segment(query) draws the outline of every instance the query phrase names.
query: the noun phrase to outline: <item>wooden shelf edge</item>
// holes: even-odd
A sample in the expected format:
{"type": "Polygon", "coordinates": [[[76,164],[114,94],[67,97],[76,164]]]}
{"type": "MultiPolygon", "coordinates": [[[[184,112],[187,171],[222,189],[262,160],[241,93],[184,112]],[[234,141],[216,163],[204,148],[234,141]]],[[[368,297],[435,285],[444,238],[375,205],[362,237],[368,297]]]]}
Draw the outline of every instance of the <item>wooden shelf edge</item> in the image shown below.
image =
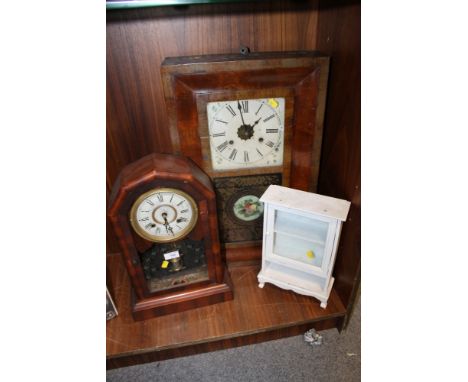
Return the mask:
{"type": "Polygon", "coordinates": [[[285,330],[290,329],[296,326],[301,326],[315,324],[325,320],[345,317],[345,313],[328,314],[325,319],[323,317],[315,319],[307,320],[287,325],[283,325],[259,330],[254,330],[240,333],[236,336],[232,336],[228,335],[215,338],[210,338],[203,340],[193,342],[181,343],[174,345],[170,345],[165,347],[149,348],[148,349],[132,351],[115,355],[105,356],[108,360],[131,356],[139,355],[154,352],[162,352],[177,349],[206,344],[216,343],[217,342],[248,337],[254,335],[263,334],[277,330],[285,330]]]}
{"type": "Polygon", "coordinates": [[[155,362],[180,357],[243,346],[284,338],[301,334],[312,328],[319,330],[324,330],[338,327],[345,314],[339,314],[331,315],[325,319],[322,318],[288,326],[282,327],[278,327],[254,333],[244,333],[236,337],[224,338],[203,342],[193,343],[189,345],[170,347],[163,349],[153,349],[148,351],[134,352],[127,354],[121,354],[107,357],[106,363],[107,369],[111,369],[130,366],[138,364],[155,362]]]}
{"type": "MultiPolygon", "coordinates": [[[[123,367],[144,363],[152,362],[258,343],[300,334],[312,328],[319,330],[334,328],[340,329],[345,319],[346,310],[336,292],[330,300],[330,307],[325,310],[318,307],[318,302],[310,301],[314,305],[315,315],[311,311],[305,312],[295,320],[286,320],[280,323],[278,319],[272,321],[273,325],[250,325],[248,330],[243,324],[233,331],[214,333],[216,336],[188,336],[186,341],[173,342],[155,338],[149,341],[147,335],[159,325],[158,320],[165,322],[166,328],[168,320],[162,317],[150,320],[146,323],[130,320],[129,302],[130,294],[130,286],[121,257],[117,256],[108,257],[109,272],[117,287],[116,300],[122,307],[129,306],[121,311],[119,317],[108,322],[108,336],[110,331],[108,339],[108,347],[111,343],[112,350],[107,350],[106,362],[108,369],[123,367]],[[115,346],[116,339],[124,344],[127,334],[133,339],[140,338],[144,339],[138,347],[115,346]]],[[[260,264],[251,266],[252,261],[242,261],[238,263],[231,263],[229,267],[234,285],[234,295],[236,295],[236,282],[238,298],[248,299],[254,297],[250,292],[246,295],[247,290],[258,290],[257,277],[250,272],[254,269],[256,274],[259,270],[260,264]]],[[[272,303],[283,297],[294,306],[298,305],[296,300],[306,298],[275,287],[266,288],[260,293],[269,295],[272,303]]],[[[196,309],[183,314],[177,313],[173,316],[175,328],[184,323],[179,320],[191,312],[194,319],[198,314],[196,309]]],[[[255,300],[248,303],[258,305],[255,300]]],[[[260,304],[266,302],[261,299],[260,304]]],[[[307,297],[307,306],[310,303],[307,297]]]]}

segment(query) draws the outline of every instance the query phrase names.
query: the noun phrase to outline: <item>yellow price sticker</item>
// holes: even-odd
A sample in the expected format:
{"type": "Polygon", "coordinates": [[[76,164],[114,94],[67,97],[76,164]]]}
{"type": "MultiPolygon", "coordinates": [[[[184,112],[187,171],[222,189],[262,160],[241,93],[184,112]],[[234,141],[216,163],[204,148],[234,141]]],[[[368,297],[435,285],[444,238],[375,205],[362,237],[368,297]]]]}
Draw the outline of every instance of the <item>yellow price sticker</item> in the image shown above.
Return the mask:
{"type": "Polygon", "coordinates": [[[167,260],[164,260],[161,265],[162,270],[163,269],[166,269],[168,267],[169,263],[167,260]]]}
{"type": "Polygon", "coordinates": [[[308,255],[306,256],[312,259],[315,258],[315,255],[313,251],[312,250],[308,250],[310,251],[307,251],[306,255],[308,255]]]}
{"type": "Polygon", "coordinates": [[[274,108],[276,108],[280,105],[279,104],[275,99],[271,98],[269,99],[268,100],[268,104],[274,108]]]}

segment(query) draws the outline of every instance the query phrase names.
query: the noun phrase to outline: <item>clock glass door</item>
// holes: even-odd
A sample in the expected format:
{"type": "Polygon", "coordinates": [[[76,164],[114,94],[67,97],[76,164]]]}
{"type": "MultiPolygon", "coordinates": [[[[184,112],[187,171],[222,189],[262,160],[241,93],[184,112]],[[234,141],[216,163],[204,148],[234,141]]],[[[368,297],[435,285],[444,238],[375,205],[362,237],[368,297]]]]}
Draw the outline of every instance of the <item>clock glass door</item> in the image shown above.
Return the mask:
{"type": "Polygon", "coordinates": [[[175,243],[156,243],[149,249],[140,255],[144,274],[147,281],[148,288],[151,293],[206,281],[210,278],[209,277],[204,249],[203,241],[193,240],[186,238],[175,243]]]}
{"type": "Polygon", "coordinates": [[[192,197],[181,190],[170,188],[155,188],[141,195],[134,203],[130,213],[130,221],[135,232],[141,237],[154,243],[150,248],[140,254],[141,261],[148,288],[151,293],[208,280],[208,273],[203,240],[193,240],[189,236],[198,219],[198,206],[192,197]]]}

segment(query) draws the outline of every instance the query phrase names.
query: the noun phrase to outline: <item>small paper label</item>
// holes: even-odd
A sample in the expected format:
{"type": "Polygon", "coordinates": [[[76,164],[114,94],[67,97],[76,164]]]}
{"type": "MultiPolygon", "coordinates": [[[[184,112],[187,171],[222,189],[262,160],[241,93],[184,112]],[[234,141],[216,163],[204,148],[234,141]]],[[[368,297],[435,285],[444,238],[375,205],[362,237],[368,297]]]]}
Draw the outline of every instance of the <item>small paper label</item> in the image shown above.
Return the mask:
{"type": "Polygon", "coordinates": [[[273,108],[277,108],[279,105],[279,104],[275,99],[271,98],[268,101],[268,102],[273,108]]]}
{"type": "Polygon", "coordinates": [[[169,260],[174,259],[180,257],[179,251],[178,250],[164,254],[164,256],[165,260],[169,260]]]}
{"type": "Polygon", "coordinates": [[[306,256],[312,259],[315,258],[315,255],[313,251],[312,250],[308,250],[310,251],[307,251],[306,255],[308,255],[306,256]]]}
{"type": "Polygon", "coordinates": [[[166,269],[168,267],[169,263],[168,261],[164,260],[161,265],[162,270],[163,269],[166,269]]]}

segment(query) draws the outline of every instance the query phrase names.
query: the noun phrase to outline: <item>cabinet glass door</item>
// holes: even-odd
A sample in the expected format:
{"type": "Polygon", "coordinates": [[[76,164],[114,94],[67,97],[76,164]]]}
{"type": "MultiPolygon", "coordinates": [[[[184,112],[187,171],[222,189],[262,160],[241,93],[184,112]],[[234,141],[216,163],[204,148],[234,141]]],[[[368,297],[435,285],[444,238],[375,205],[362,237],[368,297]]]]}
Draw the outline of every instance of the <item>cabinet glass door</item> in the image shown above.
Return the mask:
{"type": "Polygon", "coordinates": [[[273,253],[278,256],[312,266],[319,268],[323,268],[324,264],[324,256],[326,249],[329,227],[328,222],[280,210],[277,209],[274,226],[274,236],[273,253]]]}

